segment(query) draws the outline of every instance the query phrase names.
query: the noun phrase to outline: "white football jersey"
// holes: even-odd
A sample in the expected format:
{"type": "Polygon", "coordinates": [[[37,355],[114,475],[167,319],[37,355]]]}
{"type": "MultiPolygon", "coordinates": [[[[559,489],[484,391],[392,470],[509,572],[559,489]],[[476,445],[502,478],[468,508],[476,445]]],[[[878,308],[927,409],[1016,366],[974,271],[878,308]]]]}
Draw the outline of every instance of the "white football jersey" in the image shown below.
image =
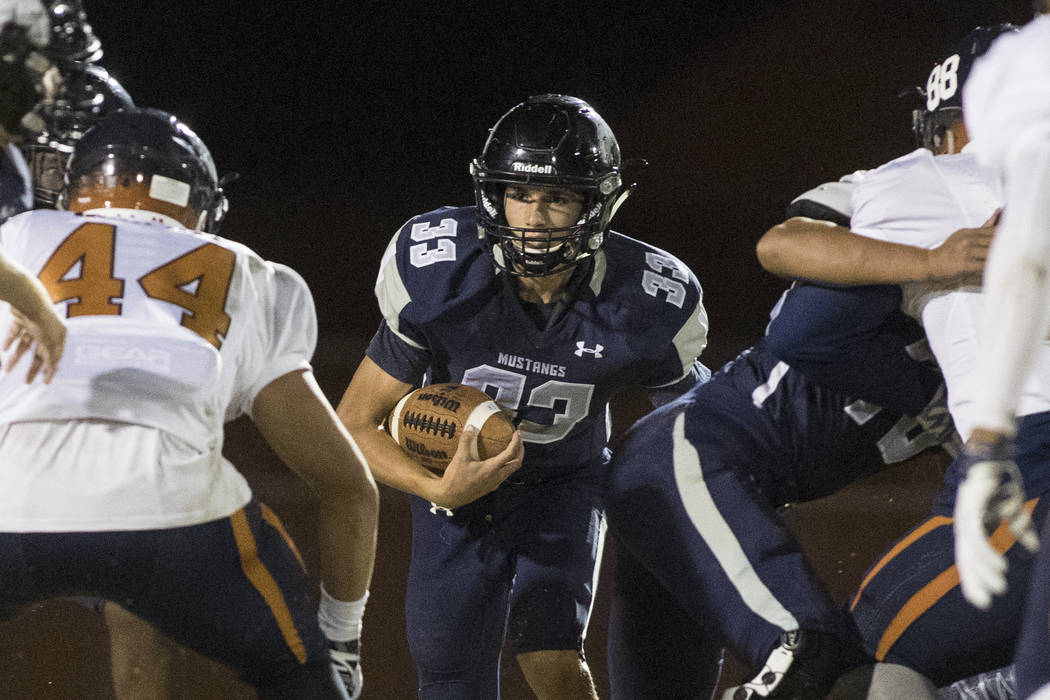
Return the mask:
{"type": "Polygon", "coordinates": [[[1039,15],[1016,33],[1004,34],[996,40],[988,52],[977,60],[963,88],[963,107],[968,133],[982,162],[1000,171],[1004,170],[1013,149],[1036,139],[1050,139],[1050,15],[1039,15]]]}
{"type": "MultiPolygon", "coordinates": [[[[861,178],[853,196],[852,231],[868,237],[930,249],[938,246],[959,229],[980,227],[1002,204],[1002,190],[999,180],[990,169],[983,167],[968,148],[962,154],[937,156],[924,149],[920,149],[869,172],[861,178]]],[[[975,369],[977,361],[977,326],[982,299],[980,288],[946,289],[930,283],[905,284],[905,311],[921,320],[947,383],[950,409],[958,430],[967,437],[974,426],[974,403],[982,388],[975,369]]],[[[1050,410],[1050,344],[1041,345],[1036,371],[1031,374],[1020,404],[1019,415],[1050,410]]]]}
{"type": "MultiPolygon", "coordinates": [[[[0,378],[0,511],[0,531],[143,529],[188,525],[227,516],[248,502],[251,492],[245,480],[221,454],[224,423],[250,411],[255,395],[272,380],[292,370],[307,369],[316,343],[316,314],[306,282],[290,268],[263,260],[245,246],[218,237],[173,226],[115,217],[37,210],[17,216],[0,226],[0,244],[7,254],[38,275],[68,323],[67,348],[52,383],[24,383],[29,357],[0,378]]],[[[0,330],[9,327],[10,310],[0,309],[0,330]]]]}

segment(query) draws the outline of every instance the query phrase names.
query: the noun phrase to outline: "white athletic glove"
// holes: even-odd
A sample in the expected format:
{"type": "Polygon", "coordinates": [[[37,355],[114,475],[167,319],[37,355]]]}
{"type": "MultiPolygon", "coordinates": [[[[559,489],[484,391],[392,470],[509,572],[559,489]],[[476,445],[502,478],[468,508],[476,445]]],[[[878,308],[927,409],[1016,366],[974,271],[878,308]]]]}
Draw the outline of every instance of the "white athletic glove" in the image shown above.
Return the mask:
{"type": "Polygon", "coordinates": [[[994,548],[989,541],[989,534],[997,528],[1001,521],[1006,521],[1011,532],[1022,545],[1031,551],[1035,551],[1039,544],[1038,537],[1032,526],[1029,512],[1023,508],[1025,497],[1022,478],[1017,466],[1010,456],[1012,447],[1008,442],[980,454],[967,447],[961,456],[967,474],[958,489],[954,511],[955,555],[963,596],[978,609],[988,609],[994,596],[1003,594],[1007,589],[1006,574],[1008,564],[1005,556],[994,548]]]}
{"type": "Polygon", "coordinates": [[[360,640],[354,640],[340,642],[328,640],[329,654],[332,668],[337,673],[351,700],[356,700],[360,699],[363,682],[363,676],[360,659],[360,640]]]}

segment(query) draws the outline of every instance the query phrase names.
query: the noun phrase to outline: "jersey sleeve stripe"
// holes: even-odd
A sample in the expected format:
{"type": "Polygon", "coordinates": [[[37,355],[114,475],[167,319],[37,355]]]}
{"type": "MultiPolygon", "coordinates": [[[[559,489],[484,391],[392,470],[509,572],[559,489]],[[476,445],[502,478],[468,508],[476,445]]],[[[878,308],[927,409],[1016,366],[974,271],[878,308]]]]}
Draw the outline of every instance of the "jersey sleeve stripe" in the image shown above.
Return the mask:
{"type": "Polygon", "coordinates": [[[420,349],[424,349],[422,345],[408,337],[399,330],[400,313],[411,300],[411,296],[398,270],[396,254],[398,237],[395,235],[386,249],[380,264],[380,271],[376,281],[375,292],[381,312],[392,332],[411,346],[420,349]]]}

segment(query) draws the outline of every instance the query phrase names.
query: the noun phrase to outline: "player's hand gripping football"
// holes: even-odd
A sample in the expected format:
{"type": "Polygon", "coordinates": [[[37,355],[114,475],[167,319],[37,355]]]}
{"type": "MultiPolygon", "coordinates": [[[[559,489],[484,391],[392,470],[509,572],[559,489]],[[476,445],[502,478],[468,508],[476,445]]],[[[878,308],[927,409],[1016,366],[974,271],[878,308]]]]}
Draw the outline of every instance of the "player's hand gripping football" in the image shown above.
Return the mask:
{"type": "Polygon", "coordinates": [[[929,278],[933,280],[948,281],[959,284],[974,285],[980,284],[988,253],[1002,209],[995,211],[991,217],[978,228],[962,229],[955,232],[938,247],[928,251],[929,278]]]}
{"type": "Polygon", "coordinates": [[[979,609],[988,609],[994,596],[1004,593],[1007,587],[1006,574],[1008,563],[1005,557],[989,540],[989,534],[1005,521],[1016,540],[1033,552],[1038,548],[1038,537],[1031,524],[1030,514],[1024,507],[1023,481],[1017,466],[1011,457],[1011,443],[1004,440],[994,444],[975,444],[971,438],[960,457],[966,475],[958,489],[954,511],[955,554],[963,596],[979,609]]]}
{"type": "Polygon", "coordinates": [[[477,454],[477,429],[469,426],[464,429],[455,454],[445,470],[438,487],[439,491],[431,501],[436,505],[450,510],[473,501],[494,490],[508,477],[522,465],[524,449],[519,430],[514,432],[508,445],[498,454],[488,459],[482,460],[472,459],[471,454],[477,454]]]}
{"type": "Polygon", "coordinates": [[[47,305],[35,320],[11,307],[14,318],[3,346],[5,352],[14,348],[3,367],[9,371],[17,364],[24,354],[32,348],[32,360],[25,381],[32,382],[39,373],[47,384],[53,379],[64,350],[66,334],[66,325],[55,313],[51,306],[47,305]]]}

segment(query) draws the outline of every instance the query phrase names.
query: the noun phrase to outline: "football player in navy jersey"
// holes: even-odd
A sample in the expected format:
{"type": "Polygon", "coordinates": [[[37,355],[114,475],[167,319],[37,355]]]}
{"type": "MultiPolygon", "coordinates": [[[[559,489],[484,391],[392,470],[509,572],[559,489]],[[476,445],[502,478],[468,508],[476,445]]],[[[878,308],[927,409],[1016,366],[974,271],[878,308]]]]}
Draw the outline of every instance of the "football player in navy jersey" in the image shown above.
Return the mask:
{"type": "MultiPolygon", "coordinates": [[[[1033,366],[1012,420],[1018,423],[1016,465],[976,488],[998,505],[1011,504],[1019,520],[1002,522],[976,509],[960,519],[958,509],[966,504],[966,486],[956,488],[971,464],[983,461],[965,453],[950,466],[929,518],[918,525],[873,566],[850,606],[869,648],[878,659],[943,684],[960,676],[1008,664],[1020,630],[1026,583],[1032,570],[1032,535],[1023,523],[1045,521],[1048,451],[1045,425],[1050,418],[1050,348],[1044,340],[1030,355],[1033,366]],[[953,532],[965,529],[964,521],[976,530],[968,545],[980,544],[1002,562],[997,586],[993,580],[968,580],[964,575],[978,552],[952,544],[953,532]]],[[[919,131],[921,148],[867,173],[852,198],[857,211],[851,231],[802,227],[779,241],[782,272],[849,283],[868,281],[873,273],[889,282],[898,271],[891,257],[877,254],[876,245],[936,246],[947,231],[960,227],[995,228],[1003,202],[1003,191],[994,173],[974,156],[990,144],[976,139],[968,149],[970,113],[964,125],[960,100],[975,60],[993,46],[1017,46],[1012,25],[975,28],[934,67],[927,85],[927,107],[915,124],[933,127],[919,131]],[[837,250],[853,250],[852,258],[866,257],[863,269],[853,270],[812,253],[834,238],[837,250]]],[[[976,320],[989,300],[974,278],[948,284],[902,278],[911,314],[922,320],[949,387],[949,405],[961,435],[973,437],[983,417],[979,408],[990,387],[975,371],[979,349],[976,320]]],[[[1017,658],[1017,688],[1023,698],[1046,677],[1045,653],[1037,653],[1037,674],[1027,673],[1020,652],[1017,658]]],[[[1042,614],[1029,612],[1022,641],[1034,630],[1046,639],[1045,605],[1042,614]]],[[[974,255],[984,258],[990,245],[987,240],[971,248],[974,255]]],[[[913,691],[908,697],[934,697],[913,691]]],[[[985,454],[985,465],[998,462],[985,454]]]]}
{"type": "Polygon", "coordinates": [[[413,545],[406,604],[409,645],[418,670],[420,698],[498,698],[500,649],[507,639],[530,685],[540,698],[595,698],[597,693],[582,651],[604,534],[602,488],[607,471],[610,398],[627,387],[641,385],[656,397],[681,393],[707,372],[697,360],[706,343],[707,320],[697,279],[685,264],[663,250],[609,230],[609,222],[634,185],[622,170],[618,143],[604,119],[583,100],[561,95],[532,96],[506,113],[491,130],[480,156],[471,164],[476,196],[475,206],[439,209],[410,219],[393,238],[382,260],[376,291],[384,319],[338,408],[378,480],[412,494],[413,545]],[[472,461],[464,447],[475,437],[468,434],[444,474],[428,472],[377,429],[396,402],[417,384],[458,381],[484,389],[515,419],[517,435],[503,453],[485,462],[472,461]]]}
{"type": "MultiPolygon", "coordinates": [[[[837,607],[810,570],[801,549],[775,511],[778,506],[822,497],[861,477],[948,439],[954,432],[944,404],[943,385],[917,323],[900,313],[901,290],[888,284],[846,288],[796,282],[774,309],[764,338],[684,396],[635,423],[614,457],[607,502],[611,535],[616,543],[616,583],[609,637],[609,664],[614,698],[708,698],[717,681],[719,649],[728,644],[758,672],[755,679],[729,694],[733,697],[825,697],[838,677],[870,662],[851,618],[837,607]]],[[[848,224],[851,180],[808,191],[790,205],[789,222],[802,215],[848,224]]],[[[947,245],[923,259],[941,276],[951,277],[974,267],[959,245],[947,245]]]]}

